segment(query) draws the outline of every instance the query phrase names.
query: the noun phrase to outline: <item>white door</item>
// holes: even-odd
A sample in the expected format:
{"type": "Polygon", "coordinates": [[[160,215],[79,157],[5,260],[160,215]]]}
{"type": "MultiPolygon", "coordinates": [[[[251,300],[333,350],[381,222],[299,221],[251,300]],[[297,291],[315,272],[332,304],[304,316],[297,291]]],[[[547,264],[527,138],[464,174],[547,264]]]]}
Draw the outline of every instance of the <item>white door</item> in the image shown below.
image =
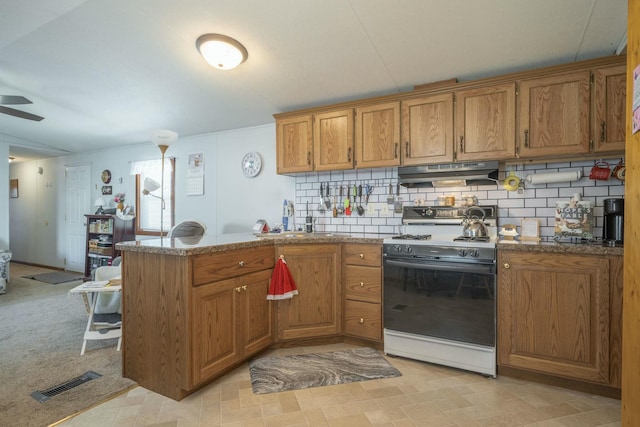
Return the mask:
{"type": "Polygon", "coordinates": [[[66,256],[66,269],[75,272],[85,272],[86,233],[86,219],[85,214],[91,213],[90,188],[91,184],[90,179],[90,175],[91,169],[89,165],[83,165],[79,166],[66,166],[66,193],[67,197],[66,210],[67,247],[66,256]]]}

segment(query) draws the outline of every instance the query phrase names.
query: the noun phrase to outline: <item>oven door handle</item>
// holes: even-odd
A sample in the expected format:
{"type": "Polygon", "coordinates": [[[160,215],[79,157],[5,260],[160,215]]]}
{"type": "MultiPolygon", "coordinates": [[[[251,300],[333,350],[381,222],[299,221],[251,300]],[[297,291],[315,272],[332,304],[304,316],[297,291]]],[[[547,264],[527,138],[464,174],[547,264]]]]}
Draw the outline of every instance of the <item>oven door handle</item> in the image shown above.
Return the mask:
{"type": "Polygon", "coordinates": [[[495,274],[495,264],[483,264],[467,263],[428,261],[421,260],[418,262],[406,261],[402,261],[387,259],[385,261],[385,265],[404,268],[411,268],[421,270],[444,271],[452,271],[464,273],[491,274],[495,274]]]}

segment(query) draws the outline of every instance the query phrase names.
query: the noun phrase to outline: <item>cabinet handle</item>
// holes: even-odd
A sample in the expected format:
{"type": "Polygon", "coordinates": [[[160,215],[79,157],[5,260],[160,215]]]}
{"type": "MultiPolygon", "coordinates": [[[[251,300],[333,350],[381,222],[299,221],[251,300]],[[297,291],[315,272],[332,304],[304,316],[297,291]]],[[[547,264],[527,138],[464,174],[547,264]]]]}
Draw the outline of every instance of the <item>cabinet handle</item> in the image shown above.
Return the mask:
{"type": "Polygon", "coordinates": [[[349,146],[348,151],[347,158],[348,162],[349,162],[353,161],[351,160],[351,156],[352,148],[350,147],[349,146]]]}
{"type": "Polygon", "coordinates": [[[364,282],[361,281],[360,283],[360,287],[364,287],[364,282]]]}
{"type": "Polygon", "coordinates": [[[606,125],[605,121],[602,121],[601,124],[601,142],[604,142],[606,137],[606,125]]]}
{"type": "Polygon", "coordinates": [[[409,141],[406,141],[405,146],[406,157],[409,158],[411,157],[410,150],[410,146],[409,141]]]}
{"type": "Polygon", "coordinates": [[[364,259],[364,254],[362,253],[359,254],[360,259],[364,259]]]}
{"type": "Polygon", "coordinates": [[[464,151],[464,137],[462,134],[460,137],[460,152],[463,153],[464,151]]]}
{"type": "Polygon", "coordinates": [[[241,287],[243,291],[246,291],[247,289],[247,285],[242,285],[241,287]]]}
{"type": "Polygon", "coordinates": [[[394,145],[394,158],[398,158],[398,147],[400,145],[396,142],[394,145]]]}
{"type": "Polygon", "coordinates": [[[241,292],[241,287],[236,287],[235,290],[238,294],[239,293],[241,292]]]}
{"type": "Polygon", "coordinates": [[[525,148],[528,148],[529,146],[529,132],[528,130],[524,130],[524,144],[525,148]]]}
{"type": "Polygon", "coordinates": [[[510,268],[510,264],[509,263],[505,263],[504,266],[505,269],[509,269],[510,268]]]}
{"type": "Polygon", "coordinates": [[[360,324],[364,324],[364,319],[362,318],[360,318],[359,322],[360,324]]]}
{"type": "Polygon", "coordinates": [[[240,267],[244,267],[245,263],[244,261],[240,261],[239,264],[240,267]]]}
{"type": "Polygon", "coordinates": [[[310,150],[307,154],[307,164],[310,165],[311,165],[311,154],[310,150]]]}

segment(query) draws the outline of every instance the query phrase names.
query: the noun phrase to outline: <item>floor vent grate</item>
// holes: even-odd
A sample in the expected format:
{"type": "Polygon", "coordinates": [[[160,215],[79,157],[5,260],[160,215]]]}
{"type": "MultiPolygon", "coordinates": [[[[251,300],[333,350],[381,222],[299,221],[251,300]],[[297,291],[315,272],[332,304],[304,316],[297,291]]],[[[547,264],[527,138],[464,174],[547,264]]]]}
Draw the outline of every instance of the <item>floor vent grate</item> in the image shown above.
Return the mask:
{"type": "Polygon", "coordinates": [[[86,373],[80,376],[58,385],[43,391],[36,391],[30,394],[33,398],[41,403],[43,403],[48,400],[52,397],[85,383],[93,379],[103,376],[93,371],[87,371],[86,373]]]}

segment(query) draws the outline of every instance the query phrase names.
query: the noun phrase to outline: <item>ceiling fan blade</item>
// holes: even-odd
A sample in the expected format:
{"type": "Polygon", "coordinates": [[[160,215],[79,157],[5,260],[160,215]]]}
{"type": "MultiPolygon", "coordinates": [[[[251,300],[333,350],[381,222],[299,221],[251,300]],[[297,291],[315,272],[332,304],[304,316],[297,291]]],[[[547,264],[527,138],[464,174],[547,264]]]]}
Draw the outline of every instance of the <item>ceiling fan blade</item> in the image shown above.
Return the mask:
{"type": "Polygon", "coordinates": [[[32,104],[32,102],[26,98],[22,96],[0,95],[0,104],[8,105],[27,104],[32,104]]]}
{"type": "Polygon", "coordinates": [[[44,117],[39,116],[22,111],[7,107],[0,106],[0,113],[3,113],[17,117],[35,121],[40,121],[44,119],[44,117]]]}

